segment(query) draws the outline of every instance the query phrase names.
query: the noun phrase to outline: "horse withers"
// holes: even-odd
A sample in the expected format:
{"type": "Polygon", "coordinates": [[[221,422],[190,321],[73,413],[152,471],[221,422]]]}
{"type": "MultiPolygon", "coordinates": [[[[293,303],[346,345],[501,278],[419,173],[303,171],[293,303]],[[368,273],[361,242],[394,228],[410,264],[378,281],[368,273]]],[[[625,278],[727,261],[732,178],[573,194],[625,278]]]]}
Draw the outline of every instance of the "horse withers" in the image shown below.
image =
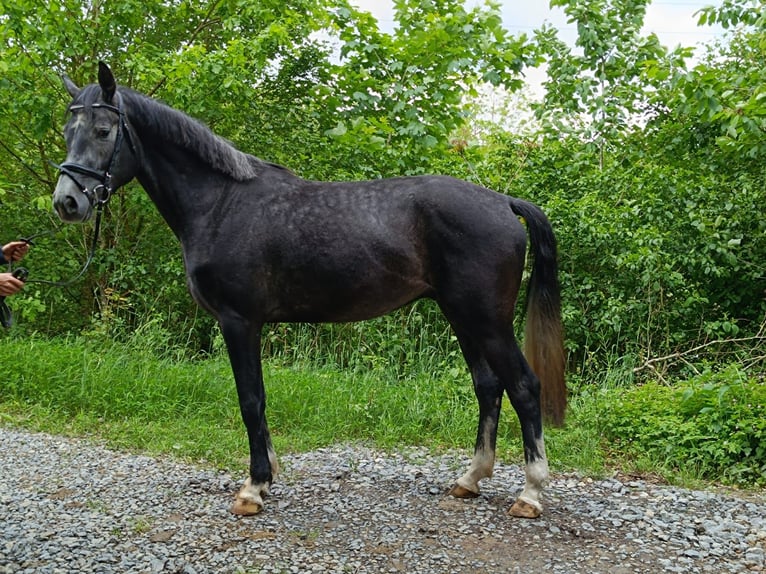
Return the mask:
{"type": "Polygon", "coordinates": [[[434,299],[452,326],[472,376],[480,409],[473,461],[449,492],[456,497],[477,497],[481,479],[492,476],[498,420],[505,391],[520,420],[526,467],[526,483],[509,513],[522,517],[538,517],[542,511],[541,492],[548,478],[542,423],[543,415],[556,424],[563,423],[566,395],[555,238],[546,216],[534,205],[461,180],[442,176],[405,177],[357,182],[323,182],[304,180],[288,170],[242,152],[192,118],[136,91],[117,85],[109,66],[99,63],[98,82],[81,89],[65,76],[64,84],[72,99],[64,132],[68,152],[52,198],[55,209],[64,222],[86,222],[119,187],[136,177],[180,241],[189,291],[197,303],[217,318],[228,350],[250,448],[249,476],[237,494],[231,511],[245,516],[259,513],[278,468],[266,420],[260,346],[263,324],[277,322],[348,322],[377,317],[422,297],[434,299]],[[527,230],[530,236],[533,264],[527,292],[525,355],[518,347],[513,328],[514,312],[525,266],[527,230]]]}

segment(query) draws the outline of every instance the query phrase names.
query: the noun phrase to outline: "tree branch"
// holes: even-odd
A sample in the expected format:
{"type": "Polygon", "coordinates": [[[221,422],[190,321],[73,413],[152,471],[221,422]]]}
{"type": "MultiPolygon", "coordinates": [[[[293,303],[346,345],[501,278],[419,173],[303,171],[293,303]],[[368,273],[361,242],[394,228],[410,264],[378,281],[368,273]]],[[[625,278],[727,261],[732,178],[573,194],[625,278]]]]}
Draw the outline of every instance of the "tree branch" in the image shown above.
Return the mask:
{"type": "Polygon", "coordinates": [[[766,335],[761,334],[763,328],[756,336],[728,339],[718,339],[701,344],[686,350],[647,360],[641,365],[633,369],[633,373],[637,373],[646,369],[650,369],[657,373],[655,364],[676,359],[682,360],[688,363],[684,357],[709,347],[717,345],[750,342],[762,342],[766,341],[766,335]]]}

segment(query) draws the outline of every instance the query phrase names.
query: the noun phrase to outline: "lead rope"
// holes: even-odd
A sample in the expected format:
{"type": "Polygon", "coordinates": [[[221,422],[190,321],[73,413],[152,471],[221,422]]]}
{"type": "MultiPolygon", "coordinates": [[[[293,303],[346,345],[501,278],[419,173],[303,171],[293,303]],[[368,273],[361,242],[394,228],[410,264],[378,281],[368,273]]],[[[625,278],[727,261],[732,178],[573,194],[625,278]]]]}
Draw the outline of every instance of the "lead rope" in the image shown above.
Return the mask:
{"type": "Polygon", "coordinates": [[[56,281],[41,279],[30,278],[25,282],[29,283],[34,283],[63,288],[71,285],[78,281],[86,272],[94,258],[100,234],[101,220],[103,209],[103,203],[98,203],[96,209],[96,217],[94,227],[94,233],[88,255],[85,262],[79,272],[73,277],[65,281],[56,281]]]}
{"type": "MultiPolygon", "coordinates": [[[[34,283],[63,288],[67,287],[77,282],[86,272],[94,258],[98,243],[100,233],[101,221],[104,206],[106,202],[99,202],[96,207],[96,218],[94,228],[94,232],[89,252],[85,262],[78,273],[73,277],[65,281],[57,281],[41,279],[28,278],[29,272],[25,267],[18,267],[14,269],[12,260],[8,262],[8,272],[10,272],[18,279],[26,283],[34,283]]],[[[13,313],[5,300],[6,296],[0,296],[0,325],[7,329],[13,325],[13,313]]],[[[46,231],[21,239],[21,241],[31,243],[34,238],[44,235],[51,234],[55,234],[58,230],[46,231]]]]}

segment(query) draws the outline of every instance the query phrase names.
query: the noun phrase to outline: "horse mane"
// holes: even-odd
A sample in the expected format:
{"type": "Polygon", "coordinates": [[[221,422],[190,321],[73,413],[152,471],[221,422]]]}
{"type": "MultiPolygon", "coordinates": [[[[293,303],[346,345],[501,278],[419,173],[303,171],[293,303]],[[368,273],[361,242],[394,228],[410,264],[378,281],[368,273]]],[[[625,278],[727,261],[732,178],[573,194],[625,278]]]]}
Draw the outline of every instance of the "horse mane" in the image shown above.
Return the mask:
{"type": "Polygon", "coordinates": [[[129,109],[128,119],[132,125],[140,126],[142,131],[147,131],[158,139],[172,141],[198,157],[212,168],[225,174],[238,181],[245,181],[257,177],[268,164],[256,157],[236,149],[231,142],[215,134],[207,126],[184,113],[129,88],[120,87],[118,92],[129,109]]]}

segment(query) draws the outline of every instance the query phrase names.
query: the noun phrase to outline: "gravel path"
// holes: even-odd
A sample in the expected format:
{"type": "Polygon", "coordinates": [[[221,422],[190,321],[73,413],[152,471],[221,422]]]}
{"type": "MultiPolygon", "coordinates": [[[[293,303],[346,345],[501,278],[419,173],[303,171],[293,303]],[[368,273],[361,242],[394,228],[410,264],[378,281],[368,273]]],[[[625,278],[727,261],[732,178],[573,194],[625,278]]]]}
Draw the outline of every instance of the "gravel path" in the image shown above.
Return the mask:
{"type": "Polygon", "coordinates": [[[480,498],[468,501],[445,498],[443,494],[468,463],[466,454],[431,456],[423,449],[410,449],[397,456],[357,446],[341,446],[280,458],[283,470],[261,517],[237,518],[226,511],[241,478],[172,461],[114,452],[86,441],[0,428],[0,573],[176,573],[181,574],[226,573],[532,573],[540,572],[633,574],[666,572],[701,573],[766,572],[766,500],[762,497],[738,498],[719,494],[658,486],[641,481],[584,480],[572,475],[555,475],[545,498],[545,516],[535,521],[512,519],[505,512],[523,484],[523,470],[517,466],[499,465],[480,498]]]}

